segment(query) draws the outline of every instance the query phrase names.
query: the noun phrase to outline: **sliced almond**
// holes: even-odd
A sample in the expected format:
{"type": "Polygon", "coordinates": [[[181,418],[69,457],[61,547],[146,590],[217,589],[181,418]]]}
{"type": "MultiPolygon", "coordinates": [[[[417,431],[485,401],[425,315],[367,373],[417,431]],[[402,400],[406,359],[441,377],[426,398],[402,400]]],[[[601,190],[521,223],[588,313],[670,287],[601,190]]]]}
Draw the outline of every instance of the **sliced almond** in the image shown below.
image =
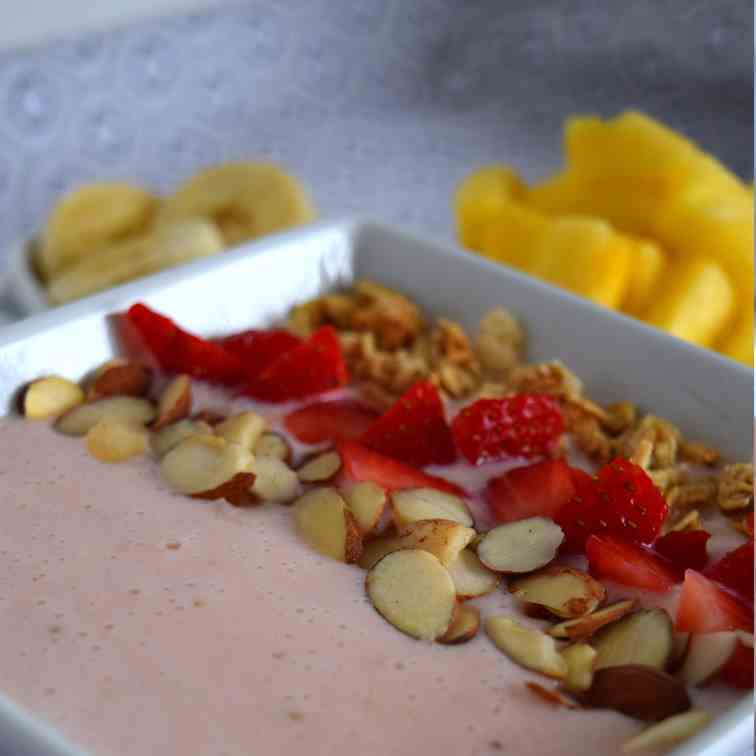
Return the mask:
{"type": "Polygon", "coordinates": [[[216,436],[206,435],[189,437],[180,443],[164,456],[160,464],[162,474],[175,490],[196,498],[209,499],[219,499],[223,498],[236,505],[243,503],[248,491],[254,482],[255,459],[249,451],[236,444],[231,444],[216,436]]]}
{"type": "Polygon", "coordinates": [[[23,413],[28,419],[43,420],[57,417],[71,410],[84,401],[84,392],[78,384],[64,378],[56,376],[49,376],[32,382],[26,387],[21,400],[23,413]]]}
{"type": "Polygon", "coordinates": [[[513,580],[509,585],[509,591],[526,603],[546,608],[553,615],[564,618],[577,618],[593,612],[606,598],[606,588],[586,572],[563,566],[551,566],[531,575],[513,580]]]}
{"type": "Polygon", "coordinates": [[[567,672],[564,682],[565,689],[575,692],[585,691],[591,687],[595,661],[597,653],[593,647],[585,643],[577,643],[564,649],[561,653],[567,664],[567,672]]]}
{"type": "Polygon", "coordinates": [[[320,483],[332,480],[340,470],[342,465],[342,460],[340,455],[335,450],[317,455],[306,462],[298,469],[297,473],[300,481],[304,483],[320,483]]]}
{"type": "Polygon", "coordinates": [[[391,500],[395,525],[399,529],[419,520],[440,519],[452,520],[468,527],[473,527],[473,519],[465,502],[460,498],[448,493],[428,488],[402,490],[392,493],[391,500]]]}
{"type": "Polygon", "coordinates": [[[106,418],[122,422],[126,424],[146,425],[153,421],[156,413],[153,404],[142,398],[120,396],[103,399],[74,407],[59,418],[55,426],[57,430],[67,435],[83,436],[101,420],[106,418]]]}
{"type": "Polygon", "coordinates": [[[291,449],[287,441],[278,434],[266,432],[261,435],[256,444],[254,450],[255,455],[259,457],[265,456],[269,456],[277,458],[285,462],[290,462],[292,455],[291,449]]]}
{"type": "Polygon", "coordinates": [[[190,377],[186,375],[179,375],[167,385],[161,394],[158,403],[157,417],[152,429],[156,431],[166,426],[185,418],[190,414],[192,401],[192,390],[190,377]]]}
{"type": "Polygon", "coordinates": [[[612,709],[644,721],[659,721],[688,710],[692,706],[684,684],[673,676],[649,666],[638,664],[602,668],[595,670],[591,687],[581,696],[583,701],[592,707],[612,709]]]}
{"type": "Polygon", "coordinates": [[[212,435],[213,431],[210,425],[202,421],[185,419],[166,426],[152,436],[151,445],[153,451],[158,458],[162,458],[166,454],[185,439],[197,435],[212,435]]]}
{"type": "Polygon", "coordinates": [[[540,517],[533,517],[497,526],[488,532],[478,545],[477,554],[484,565],[497,572],[516,573],[530,572],[543,567],[554,559],[557,551],[564,538],[562,530],[553,520],[540,517]]]}
{"type": "Polygon", "coordinates": [[[116,358],[102,365],[94,374],[87,387],[87,400],[91,401],[114,396],[126,396],[143,397],[148,393],[152,379],[152,369],[146,365],[120,358],[116,358]]]}
{"type": "Polygon", "coordinates": [[[287,503],[293,501],[299,493],[300,487],[298,476],[286,463],[274,457],[263,457],[255,458],[255,467],[256,477],[251,492],[256,498],[262,501],[281,503],[287,503]]]}
{"type": "Polygon", "coordinates": [[[682,664],[675,674],[684,684],[692,686],[699,686],[706,683],[719,673],[731,657],[738,644],[738,635],[734,630],[701,634],[692,634],[690,638],[682,664]]]}
{"type": "Polygon", "coordinates": [[[462,601],[488,594],[495,590],[499,583],[501,577],[484,566],[471,547],[461,551],[456,559],[446,566],[456,587],[458,599],[462,601]]]}
{"type": "Polygon", "coordinates": [[[623,744],[623,753],[632,753],[645,750],[656,750],[665,748],[690,738],[706,727],[711,721],[712,717],[708,712],[701,710],[691,710],[684,713],[671,716],[649,727],[623,744]]]}
{"type": "Polygon", "coordinates": [[[342,495],[353,514],[364,536],[368,536],[377,530],[382,520],[387,504],[387,493],[385,489],[370,481],[356,483],[343,490],[342,495]]]}
{"type": "Polygon", "coordinates": [[[464,643],[470,640],[476,636],[480,627],[480,612],[476,607],[469,605],[460,605],[457,610],[451,625],[445,634],[439,638],[439,642],[449,645],[455,645],[464,643]]]}
{"type": "Polygon", "coordinates": [[[366,577],[367,594],[376,610],[393,626],[412,637],[425,640],[436,640],[445,635],[452,624],[457,609],[456,592],[448,572],[434,555],[422,550],[400,550],[388,554],[372,567],[366,577]]]}
{"type": "Polygon", "coordinates": [[[603,627],[616,621],[633,611],[637,603],[633,598],[617,602],[593,613],[580,618],[559,623],[552,626],[547,632],[554,637],[574,640],[580,640],[591,636],[603,627]]]}
{"type": "Polygon", "coordinates": [[[485,630],[496,646],[516,662],[527,668],[557,679],[564,679],[567,673],[567,663],[557,649],[555,639],[537,630],[522,626],[505,616],[496,616],[485,619],[485,630]]]}
{"type": "Polygon", "coordinates": [[[358,560],[362,551],[361,534],[354,518],[336,489],[327,487],[316,489],[305,494],[295,502],[295,517],[299,530],[308,544],[321,553],[343,562],[352,563],[358,560]]]}
{"type": "Polygon", "coordinates": [[[267,424],[265,419],[255,412],[247,411],[230,417],[213,426],[216,434],[230,442],[236,443],[252,452],[266,428],[267,424]]]}
{"type": "Polygon", "coordinates": [[[552,705],[559,706],[569,709],[574,710],[582,708],[577,702],[566,696],[556,688],[547,688],[533,681],[527,681],[525,684],[530,691],[540,699],[552,705]]]}
{"type": "Polygon", "coordinates": [[[395,535],[383,535],[371,540],[364,544],[362,554],[358,561],[358,565],[364,569],[369,570],[386,555],[400,549],[399,537],[395,535]]]}
{"type": "Polygon", "coordinates": [[[132,425],[115,420],[104,418],[91,428],[86,435],[86,445],[90,454],[102,462],[114,463],[121,462],[146,453],[149,435],[144,426],[132,425]]]}
{"type": "Polygon", "coordinates": [[[424,520],[411,523],[399,531],[398,537],[401,548],[413,548],[422,549],[435,555],[443,565],[447,566],[458,558],[460,553],[469,543],[475,535],[475,530],[449,520],[435,519],[433,520],[424,520]]]}
{"type": "Polygon", "coordinates": [[[598,653],[595,666],[597,670],[614,666],[636,665],[644,665],[661,670],[665,669],[672,652],[672,622],[667,612],[662,609],[640,610],[620,620],[601,631],[592,641],[598,653]]]}

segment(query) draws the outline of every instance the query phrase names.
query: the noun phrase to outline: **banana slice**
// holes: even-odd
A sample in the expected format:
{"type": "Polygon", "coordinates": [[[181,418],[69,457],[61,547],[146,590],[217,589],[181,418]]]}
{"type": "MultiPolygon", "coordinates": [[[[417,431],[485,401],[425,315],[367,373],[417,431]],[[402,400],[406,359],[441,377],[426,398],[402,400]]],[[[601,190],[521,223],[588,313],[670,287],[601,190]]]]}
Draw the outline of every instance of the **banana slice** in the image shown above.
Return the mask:
{"type": "Polygon", "coordinates": [[[59,200],[50,215],[42,236],[42,242],[38,249],[36,263],[43,280],[47,281],[63,268],[111,243],[145,231],[152,220],[157,202],[155,198],[144,190],[125,183],[111,182],[89,184],[71,192],[59,200]]]}
{"type": "Polygon", "coordinates": [[[212,219],[220,229],[227,245],[237,244],[243,241],[309,222],[314,218],[315,212],[302,186],[294,179],[273,164],[249,162],[234,162],[220,165],[203,170],[179,187],[174,195],[166,199],[158,215],[158,223],[191,217],[207,217],[212,219]]]}
{"type": "Polygon", "coordinates": [[[48,297],[53,304],[62,304],[101,290],[174,266],[214,254],[224,249],[224,243],[220,233],[212,222],[196,218],[158,227],[151,233],[101,249],[95,255],[86,257],[68,267],[51,281],[47,288],[48,297]]]}

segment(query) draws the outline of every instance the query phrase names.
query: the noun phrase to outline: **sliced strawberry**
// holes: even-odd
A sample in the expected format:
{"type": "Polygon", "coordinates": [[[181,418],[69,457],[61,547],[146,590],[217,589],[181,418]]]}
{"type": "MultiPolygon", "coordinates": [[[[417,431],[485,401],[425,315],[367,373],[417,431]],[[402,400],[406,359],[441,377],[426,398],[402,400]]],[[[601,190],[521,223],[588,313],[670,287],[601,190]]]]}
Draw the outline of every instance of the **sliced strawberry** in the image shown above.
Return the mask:
{"type": "Polygon", "coordinates": [[[575,492],[571,468],[562,460],[545,460],[534,464],[513,469],[504,474],[489,481],[484,494],[492,516],[497,522],[504,523],[536,516],[548,517],[554,519],[567,502],[574,496],[575,492]]]}
{"type": "Polygon", "coordinates": [[[456,416],[452,424],[452,431],[458,447],[467,460],[473,464],[506,458],[534,458],[548,456],[554,449],[564,430],[564,422],[558,402],[552,396],[521,394],[498,399],[480,399],[464,409],[456,416]]]}
{"type": "Polygon", "coordinates": [[[445,417],[444,408],[437,388],[429,381],[419,381],[409,389],[381,416],[374,423],[360,439],[362,444],[375,451],[419,467],[434,464],[444,465],[453,462],[457,455],[453,437],[445,417]]]}
{"type": "Polygon", "coordinates": [[[348,381],[347,369],[342,355],[338,337],[332,326],[322,326],[308,340],[285,352],[247,384],[246,393],[258,399],[273,402],[280,402],[308,397],[344,386],[348,381]]]}
{"type": "Polygon", "coordinates": [[[739,689],[753,689],[754,685],[754,649],[738,641],[735,650],[730,658],[720,672],[720,676],[723,681],[732,687],[739,689]]]}
{"type": "Polygon", "coordinates": [[[139,303],[129,308],[126,318],[138,333],[145,345],[156,359],[163,370],[174,373],[185,373],[195,378],[233,385],[243,380],[244,371],[238,359],[216,343],[198,337],[180,328],[170,319],[139,303]]]}
{"type": "Polygon", "coordinates": [[[707,543],[710,537],[709,533],[703,530],[695,530],[686,532],[670,532],[656,540],[653,547],[655,551],[667,559],[680,569],[682,575],[686,569],[702,570],[708,562],[707,543]]]}
{"type": "Polygon", "coordinates": [[[599,470],[597,480],[601,497],[609,510],[608,519],[610,531],[614,534],[637,543],[650,544],[657,538],[668,512],[666,501],[650,478],[642,468],[626,459],[617,458],[599,470]]]}
{"type": "Polygon", "coordinates": [[[608,524],[603,515],[604,506],[599,496],[599,490],[595,479],[580,469],[571,469],[571,477],[574,490],[574,494],[556,514],[555,519],[562,529],[565,535],[563,546],[564,551],[584,552],[587,538],[593,534],[607,534],[608,524]]]}
{"type": "Polygon", "coordinates": [[[658,593],[668,592],[678,580],[674,570],[660,557],[644,547],[609,536],[590,535],[586,543],[586,553],[591,574],[597,577],[612,580],[620,584],[658,593]]]}
{"type": "Polygon", "coordinates": [[[464,497],[466,493],[461,487],[440,477],[429,475],[415,468],[373,451],[354,441],[340,441],[335,445],[342,459],[342,468],[341,475],[344,480],[357,482],[364,481],[371,481],[391,491],[409,488],[429,487],[464,497]]]}
{"type": "Polygon", "coordinates": [[[675,629],[680,632],[706,633],[742,629],[752,632],[753,628],[753,617],[752,610],[739,601],[736,597],[700,573],[689,569],[686,573],[678,606],[675,629]]]}
{"type": "Polygon", "coordinates": [[[249,330],[220,339],[218,343],[228,352],[236,356],[243,365],[247,375],[256,376],[278,358],[286,352],[302,343],[302,339],[282,329],[272,329],[270,330],[249,330]]]}
{"type": "Polygon", "coordinates": [[[746,603],[753,604],[754,596],[754,543],[751,541],[731,551],[703,572],[707,577],[734,592],[746,603]]]}
{"type": "Polygon", "coordinates": [[[311,444],[339,440],[358,440],[378,417],[378,413],[368,406],[353,400],[336,401],[316,402],[295,411],[286,416],[284,423],[288,431],[301,442],[311,444]]]}

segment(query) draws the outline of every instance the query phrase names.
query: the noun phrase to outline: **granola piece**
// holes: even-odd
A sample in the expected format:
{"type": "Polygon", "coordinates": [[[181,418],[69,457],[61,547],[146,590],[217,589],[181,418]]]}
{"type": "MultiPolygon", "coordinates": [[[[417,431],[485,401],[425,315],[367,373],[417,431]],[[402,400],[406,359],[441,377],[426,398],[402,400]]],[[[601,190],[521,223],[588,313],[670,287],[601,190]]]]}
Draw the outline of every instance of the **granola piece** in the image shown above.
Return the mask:
{"type": "Polygon", "coordinates": [[[636,407],[631,402],[625,401],[609,404],[605,410],[605,416],[602,422],[605,429],[613,435],[619,435],[629,429],[635,424],[637,415],[636,407]]]}
{"type": "Polygon", "coordinates": [[[680,442],[679,452],[682,460],[693,464],[705,466],[713,466],[720,460],[720,453],[716,450],[700,442],[682,439],[680,442]]]}
{"type": "Polygon", "coordinates": [[[649,470],[652,462],[654,451],[654,444],[649,436],[642,436],[638,442],[631,456],[629,457],[630,461],[647,471],[649,470]]]}
{"type": "Polygon", "coordinates": [[[369,405],[378,411],[382,413],[393,405],[398,396],[392,393],[378,384],[373,382],[368,381],[357,384],[357,390],[361,398],[369,405]]]}
{"type": "Polygon", "coordinates": [[[316,299],[294,306],[291,311],[287,323],[287,329],[294,334],[302,338],[307,338],[313,333],[322,322],[323,313],[320,300],[316,299]]]}
{"type": "Polygon", "coordinates": [[[666,495],[673,486],[683,483],[687,480],[687,472],[682,468],[678,466],[674,467],[647,471],[647,473],[662,494],[666,495]]]}
{"type": "Polygon", "coordinates": [[[618,440],[619,453],[630,460],[634,459],[649,442],[653,445],[653,456],[648,462],[648,467],[663,468],[673,467],[676,463],[680,438],[680,431],[665,420],[653,415],[645,415],[637,425],[624,433],[618,440]]]}
{"type": "Polygon", "coordinates": [[[747,521],[747,517],[730,517],[730,522],[733,528],[747,537],[750,538],[752,537],[752,531],[750,526],[747,521]]]}
{"type": "Polygon", "coordinates": [[[665,532],[685,532],[699,530],[703,529],[703,523],[701,519],[700,512],[696,509],[692,509],[672,524],[667,528],[665,528],[665,532]]]}
{"type": "Polygon", "coordinates": [[[575,404],[568,404],[562,408],[567,430],[571,433],[577,447],[592,460],[600,464],[604,464],[610,461],[614,455],[611,440],[603,430],[598,419],[591,415],[575,404]]]}
{"type": "Polygon", "coordinates": [[[671,513],[676,514],[688,511],[692,508],[712,504],[717,498],[718,485],[715,476],[694,481],[686,482],[671,487],[667,494],[667,502],[671,513]]]}
{"type": "Polygon", "coordinates": [[[363,280],[355,283],[354,287],[357,297],[356,306],[351,316],[349,326],[353,330],[370,332],[374,334],[378,344],[382,349],[391,350],[398,349],[412,343],[424,327],[419,310],[415,304],[401,294],[371,281],[363,280]]]}
{"type": "Polygon", "coordinates": [[[480,385],[472,398],[473,401],[480,399],[484,399],[501,398],[511,393],[510,389],[506,384],[489,381],[484,381],[480,385]]]}
{"type": "Polygon", "coordinates": [[[355,298],[348,294],[329,294],[319,299],[322,320],[320,324],[327,323],[334,325],[338,329],[346,329],[350,328],[352,318],[357,304],[355,298]]]}
{"type": "Polygon", "coordinates": [[[480,383],[480,365],[467,336],[460,325],[441,317],[430,335],[430,352],[433,374],[441,389],[456,398],[464,397],[472,393],[480,383]]]}
{"type": "Polygon", "coordinates": [[[718,484],[717,499],[720,509],[726,512],[739,511],[753,506],[754,502],[753,475],[753,465],[749,463],[739,463],[725,466],[720,472],[718,484]]]}
{"type": "Polygon", "coordinates": [[[524,334],[518,321],[509,311],[501,307],[497,307],[486,314],[481,320],[479,326],[479,332],[476,342],[476,349],[483,368],[494,377],[504,377],[521,361],[524,342],[524,334]]]}
{"type": "Polygon", "coordinates": [[[574,402],[582,397],[583,383],[560,361],[556,360],[549,362],[528,364],[515,367],[512,372],[510,381],[514,390],[519,393],[547,394],[566,401],[574,402]]]}

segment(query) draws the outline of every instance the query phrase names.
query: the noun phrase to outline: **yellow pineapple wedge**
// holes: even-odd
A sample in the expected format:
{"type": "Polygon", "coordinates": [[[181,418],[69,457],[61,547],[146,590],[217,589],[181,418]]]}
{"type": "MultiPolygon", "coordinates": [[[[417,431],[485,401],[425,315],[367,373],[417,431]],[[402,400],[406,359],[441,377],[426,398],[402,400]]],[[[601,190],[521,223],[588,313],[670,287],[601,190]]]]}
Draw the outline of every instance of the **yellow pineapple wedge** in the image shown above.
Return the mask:
{"type": "Polygon", "coordinates": [[[550,218],[522,205],[511,203],[501,209],[495,221],[489,225],[483,236],[482,249],[484,256],[511,266],[608,307],[617,307],[626,294],[630,265],[630,245],[606,223],[600,220],[579,216],[550,218]]]}
{"type": "Polygon", "coordinates": [[[624,298],[621,303],[621,310],[626,313],[637,316],[649,306],[652,298],[662,280],[667,262],[665,254],[660,245],[653,241],[638,237],[624,236],[629,246],[629,268],[628,283],[624,298]]]}
{"type": "Polygon", "coordinates": [[[582,211],[588,210],[608,219],[622,230],[643,235],[653,235],[657,210],[676,194],[695,184],[705,184],[712,193],[725,194],[743,192],[743,184],[721,164],[680,134],[649,117],[636,111],[628,111],[606,122],[596,117],[576,117],[568,119],[565,126],[565,148],[569,175],[577,182],[582,211]]]}
{"type": "Polygon", "coordinates": [[[625,296],[629,282],[630,264],[630,246],[627,239],[616,233],[607,222],[592,218],[577,216],[565,216],[554,219],[548,232],[535,247],[535,257],[541,267],[537,274],[547,281],[604,306],[616,309],[625,296]]]}
{"type": "Polygon", "coordinates": [[[752,309],[745,309],[739,316],[733,328],[729,330],[717,344],[717,349],[725,356],[751,367],[754,365],[754,314],[752,309]]]}
{"type": "Polygon", "coordinates": [[[681,259],[672,266],[666,279],[666,284],[643,315],[643,320],[689,342],[701,346],[711,346],[727,326],[734,314],[736,300],[734,288],[728,276],[715,260],[703,258],[681,259]]]}
{"type": "Polygon", "coordinates": [[[490,225],[499,215],[503,208],[524,195],[524,185],[514,170],[505,165],[493,164],[478,169],[466,177],[458,187],[454,200],[454,208],[460,241],[464,247],[478,251],[482,249],[483,236],[490,225]]]}

